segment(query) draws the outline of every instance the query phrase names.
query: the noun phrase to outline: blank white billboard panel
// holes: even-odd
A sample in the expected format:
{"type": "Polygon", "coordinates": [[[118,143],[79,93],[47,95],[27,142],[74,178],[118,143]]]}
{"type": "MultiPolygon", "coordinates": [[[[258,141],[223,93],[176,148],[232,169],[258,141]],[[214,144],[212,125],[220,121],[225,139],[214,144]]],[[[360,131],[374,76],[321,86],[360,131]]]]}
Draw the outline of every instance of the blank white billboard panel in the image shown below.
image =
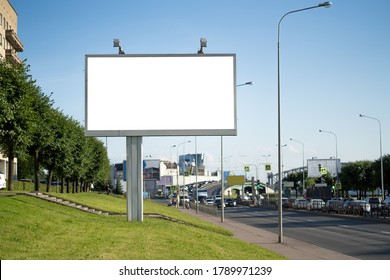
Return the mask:
{"type": "Polygon", "coordinates": [[[86,134],[92,136],[168,136],[191,135],[236,135],[236,101],[235,54],[221,54],[218,55],[86,55],[86,134]]]}

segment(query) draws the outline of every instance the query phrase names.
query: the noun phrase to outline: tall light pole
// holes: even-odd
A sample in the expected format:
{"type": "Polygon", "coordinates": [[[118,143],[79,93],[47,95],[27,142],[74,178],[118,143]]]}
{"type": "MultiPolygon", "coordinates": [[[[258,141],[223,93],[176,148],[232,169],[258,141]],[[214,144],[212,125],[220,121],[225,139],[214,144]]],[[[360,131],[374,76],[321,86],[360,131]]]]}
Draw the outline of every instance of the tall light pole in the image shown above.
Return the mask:
{"type": "MultiPolygon", "coordinates": [[[[176,195],[176,208],[179,208],[180,198],[180,189],[179,180],[179,176],[180,166],[179,169],[177,171],[177,178],[176,195]]],[[[192,142],[189,140],[175,145],[177,149],[177,166],[179,166],[179,157],[178,152],[179,154],[179,146],[183,145],[187,143],[188,143],[192,142]]],[[[184,204],[184,178],[183,180],[183,206],[184,204]]]]}
{"type": "MultiPolygon", "coordinates": [[[[220,139],[221,153],[221,221],[223,224],[224,220],[224,170],[223,163],[224,159],[223,152],[223,137],[222,135],[220,139]]],[[[253,85],[253,83],[251,82],[247,82],[242,84],[237,84],[236,87],[237,87],[248,85],[253,85]]]]}
{"type": "MultiPolygon", "coordinates": [[[[279,171],[281,170],[281,106],[280,83],[280,28],[282,20],[288,15],[290,14],[307,10],[322,7],[329,7],[332,5],[331,2],[324,2],[314,6],[305,8],[291,11],[284,14],[280,19],[278,25],[278,39],[277,46],[278,78],[278,163],[279,171]]],[[[279,179],[279,198],[278,202],[279,220],[279,230],[278,228],[279,243],[283,243],[283,237],[282,208],[282,204],[281,183],[280,185],[281,179],[281,173],[279,172],[278,181],[279,179]]]]}
{"type": "Polygon", "coordinates": [[[172,169],[173,165],[172,160],[172,148],[175,148],[176,146],[177,145],[172,145],[170,148],[170,173],[171,179],[170,194],[174,193],[172,192],[173,182],[172,169]]]}
{"type": "Polygon", "coordinates": [[[336,182],[337,184],[339,180],[338,173],[339,168],[338,163],[338,150],[337,146],[338,148],[337,141],[337,135],[334,133],[330,131],[320,130],[319,131],[319,132],[331,134],[335,137],[336,149],[336,182]]]}
{"type": "Polygon", "coordinates": [[[302,187],[303,187],[302,191],[306,190],[305,189],[305,174],[304,176],[305,168],[305,162],[304,147],[304,143],[301,141],[290,138],[291,141],[297,142],[301,144],[302,144],[302,156],[303,154],[302,163],[302,187]]]}
{"type": "Polygon", "coordinates": [[[379,141],[380,147],[380,152],[381,170],[381,180],[382,202],[384,199],[384,180],[383,167],[383,163],[382,146],[381,128],[381,123],[379,120],[379,119],[372,117],[361,114],[358,116],[375,120],[378,122],[379,128],[379,135],[380,143],[379,141]]]}

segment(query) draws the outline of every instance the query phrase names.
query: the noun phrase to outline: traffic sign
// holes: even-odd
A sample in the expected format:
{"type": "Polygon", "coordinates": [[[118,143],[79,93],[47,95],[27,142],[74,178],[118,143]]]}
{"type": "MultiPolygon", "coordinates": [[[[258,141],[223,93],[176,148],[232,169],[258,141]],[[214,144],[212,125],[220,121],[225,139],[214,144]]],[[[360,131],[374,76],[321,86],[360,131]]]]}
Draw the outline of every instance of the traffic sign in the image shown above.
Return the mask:
{"type": "Polygon", "coordinates": [[[326,167],[321,167],[320,171],[321,175],[325,175],[328,174],[328,171],[326,167]]]}
{"type": "Polygon", "coordinates": [[[244,168],[245,173],[246,172],[250,172],[250,166],[249,165],[245,165],[244,168]]]}

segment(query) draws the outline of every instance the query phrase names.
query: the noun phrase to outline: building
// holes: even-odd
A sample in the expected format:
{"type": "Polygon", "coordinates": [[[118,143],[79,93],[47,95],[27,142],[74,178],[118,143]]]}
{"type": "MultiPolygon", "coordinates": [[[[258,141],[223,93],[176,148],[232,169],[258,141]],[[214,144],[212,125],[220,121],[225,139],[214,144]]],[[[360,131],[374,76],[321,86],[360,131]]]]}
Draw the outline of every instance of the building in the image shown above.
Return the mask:
{"type": "Polygon", "coordinates": [[[17,53],[22,52],[24,48],[22,43],[17,35],[18,25],[18,15],[14,8],[8,0],[0,0],[0,59],[5,59],[13,63],[20,63],[22,62],[17,53]]]}
{"type": "MultiPolygon", "coordinates": [[[[18,25],[18,15],[14,8],[8,0],[0,0],[0,60],[5,59],[13,63],[22,63],[21,59],[18,57],[17,52],[23,52],[23,45],[17,35],[18,25]]],[[[0,153],[0,172],[4,174],[6,178],[8,178],[7,169],[9,159],[0,153]]],[[[12,177],[16,178],[17,162],[14,158],[15,173],[12,177]]]]}
{"type": "Polygon", "coordinates": [[[180,170],[179,174],[182,175],[186,172],[188,174],[192,175],[196,175],[196,171],[198,173],[197,174],[202,176],[205,175],[204,156],[203,154],[188,154],[184,155],[180,155],[179,158],[179,170],[180,170]]]}
{"type": "MultiPolygon", "coordinates": [[[[216,172],[212,174],[206,171],[203,162],[203,154],[183,155],[179,157],[187,162],[187,172],[179,172],[179,165],[175,162],[171,162],[166,160],[156,159],[147,159],[143,160],[143,184],[144,182],[143,191],[153,196],[162,196],[167,194],[172,186],[187,186],[194,185],[197,181],[199,185],[201,182],[218,181],[220,180],[220,173],[216,172]],[[196,155],[199,169],[197,174],[196,174],[194,162],[196,155]]],[[[118,176],[119,177],[124,190],[126,190],[126,160],[122,163],[116,164],[112,166],[112,177],[113,183],[118,176]]]]}

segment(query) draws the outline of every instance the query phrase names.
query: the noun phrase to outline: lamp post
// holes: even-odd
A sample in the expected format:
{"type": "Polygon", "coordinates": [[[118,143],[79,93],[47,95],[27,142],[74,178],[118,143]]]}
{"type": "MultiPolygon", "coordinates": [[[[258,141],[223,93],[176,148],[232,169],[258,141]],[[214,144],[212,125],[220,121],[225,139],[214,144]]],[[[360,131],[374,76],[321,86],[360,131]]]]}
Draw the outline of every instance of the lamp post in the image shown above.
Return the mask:
{"type": "Polygon", "coordinates": [[[384,199],[384,180],[383,167],[383,163],[382,146],[381,128],[381,123],[379,120],[379,119],[372,117],[361,114],[358,116],[375,120],[378,122],[379,128],[379,135],[380,143],[379,141],[380,147],[380,152],[381,170],[381,180],[382,202],[384,199]]]}
{"type": "MultiPolygon", "coordinates": [[[[176,195],[176,208],[179,208],[180,198],[180,191],[179,180],[179,176],[180,166],[179,169],[177,171],[177,178],[176,195]]],[[[191,140],[180,143],[176,145],[175,145],[177,149],[177,160],[179,164],[179,157],[178,153],[179,149],[179,146],[183,145],[187,143],[188,143],[192,142],[190,141],[191,140]]],[[[183,206],[184,204],[184,177],[183,179],[183,206]]],[[[179,166],[178,163],[177,166],[179,166]]]]}
{"type": "Polygon", "coordinates": [[[302,144],[302,156],[303,154],[302,163],[303,163],[302,166],[302,191],[306,190],[305,189],[305,174],[304,176],[305,168],[305,164],[304,147],[304,143],[298,140],[297,140],[290,138],[291,141],[297,142],[301,144],[302,144]]]}
{"type": "Polygon", "coordinates": [[[338,147],[337,142],[337,135],[334,133],[330,131],[320,130],[318,131],[320,132],[332,134],[335,138],[336,148],[336,185],[339,184],[339,178],[338,173],[339,169],[338,162],[338,150],[337,145],[338,147]]]}
{"type": "MultiPolygon", "coordinates": [[[[329,7],[332,5],[331,2],[324,2],[314,6],[305,8],[291,11],[284,14],[280,19],[278,25],[278,39],[277,46],[278,80],[278,163],[279,171],[281,170],[281,106],[280,83],[280,28],[282,20],[288,15],[290,14],[307,10],[322,7],[329,7]]],[[[282,204],[281,183],[280,185],[281,179],[281,173],[279,172],[279,178],[278,176],[279,184],[279,198],[278,202],[279,230],[278,228],[279,243],[283,243],[283,236],[282,213],[282,204]]]]}
{"type": "Polygon", "coordinates": [[[170,173],[171,181],[170,194],[172,194],[173,181],[172,174],[172,169],[173,165],[172,160],[172,148],[175,148],[176,146],[177,145],[172,145],[170,148],[170,173]]]}

